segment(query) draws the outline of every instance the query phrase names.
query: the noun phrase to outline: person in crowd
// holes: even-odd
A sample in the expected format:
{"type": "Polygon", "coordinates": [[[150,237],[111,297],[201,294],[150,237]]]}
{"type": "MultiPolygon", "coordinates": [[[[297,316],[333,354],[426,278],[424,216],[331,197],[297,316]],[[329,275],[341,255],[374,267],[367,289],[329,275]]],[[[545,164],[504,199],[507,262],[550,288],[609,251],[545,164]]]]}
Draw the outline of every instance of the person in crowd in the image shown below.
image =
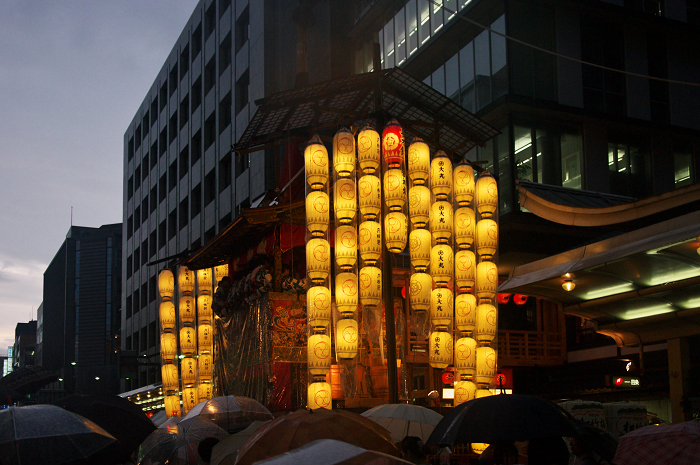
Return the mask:
{"type": "Polygon", "coordinates": [[[518,448],[511,442],[500,442],[489,445],[484,451],[479,458],[479,465],[513,465],[518,463],[518,448]]]}
{"type": "Polygon", "coordinates": [[[575,455],[574,465],[598,465],[599,461],[593,456],[592,450],[589,445],[585,442],[578,438],[571,438],[570,443],[571,448],[571,452],[575,455]]]}
{"type": "Polygon", "coordinates": [[[570,457],[568,448],[563,438],[559,437],[534,438],[529,441],[527,453],[528,461],[528,465],[568,465],[570,457]]]}
{"type": "Polygon", "coordinates": [[[423,444],[420,438],[413,436],[406,436],[400,443],[400,448],[403,459],[415,464],[427,464],[426,455],[422,450],[423,444]]]}

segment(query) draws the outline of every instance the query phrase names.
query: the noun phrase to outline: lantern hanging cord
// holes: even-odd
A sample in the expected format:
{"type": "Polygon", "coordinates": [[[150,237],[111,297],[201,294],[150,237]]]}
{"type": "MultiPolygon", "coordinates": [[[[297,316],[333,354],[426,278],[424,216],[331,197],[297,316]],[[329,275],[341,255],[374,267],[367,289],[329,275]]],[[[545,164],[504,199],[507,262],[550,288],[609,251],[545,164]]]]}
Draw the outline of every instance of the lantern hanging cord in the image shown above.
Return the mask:
{"type": "Polygon", "coordinates": [[[469,18],[465,15],[456,11],[451,10],[445,7],[442,3],[435,0],[428,0],[428,2],[443,9],[446,12],[456,16],[482,29],[487,30],[492,33],[503,37],[506,39],[544,53],[585,65],[605,70],[632,76],[674,84],[685,85],[695,87],[700,87],[700,83],[688,82],[656,77],[632,72],[608,67],[601,65],[585,61],[542,48],[500,32],[469,18]]]}

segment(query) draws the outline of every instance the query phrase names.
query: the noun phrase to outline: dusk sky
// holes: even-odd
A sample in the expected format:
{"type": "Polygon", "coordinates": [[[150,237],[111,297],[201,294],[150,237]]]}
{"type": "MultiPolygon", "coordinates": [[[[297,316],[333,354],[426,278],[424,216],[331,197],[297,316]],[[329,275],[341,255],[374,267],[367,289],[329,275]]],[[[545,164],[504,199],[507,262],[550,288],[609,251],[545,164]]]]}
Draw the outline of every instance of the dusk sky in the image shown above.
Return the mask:
{"type": "Polygon", "coordinates": [[[105,224],[122,222],[123,135],[194,9],[197,0],[43,0],[0,0],[0,182],[3,194],[0,203],[0,354],[13,344],[16,323],[36,319],[36,309],[42,303],[43,273],[63,242],[72,222],[76,226],[98,227],[105,224]]]}

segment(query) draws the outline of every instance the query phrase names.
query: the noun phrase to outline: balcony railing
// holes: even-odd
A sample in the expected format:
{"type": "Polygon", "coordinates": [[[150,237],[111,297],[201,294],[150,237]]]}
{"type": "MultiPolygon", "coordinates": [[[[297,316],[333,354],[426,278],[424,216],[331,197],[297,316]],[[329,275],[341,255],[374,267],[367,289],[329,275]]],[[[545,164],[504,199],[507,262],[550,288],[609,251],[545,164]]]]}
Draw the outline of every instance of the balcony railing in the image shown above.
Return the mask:
{"type": "Polygon", "coordinates": [[[557,365],[566,362],[566,340],[563,334],[552,332],[526,331],[498,331],[498,357],[500,366],[522,366],[545,365],[557,365]]]}

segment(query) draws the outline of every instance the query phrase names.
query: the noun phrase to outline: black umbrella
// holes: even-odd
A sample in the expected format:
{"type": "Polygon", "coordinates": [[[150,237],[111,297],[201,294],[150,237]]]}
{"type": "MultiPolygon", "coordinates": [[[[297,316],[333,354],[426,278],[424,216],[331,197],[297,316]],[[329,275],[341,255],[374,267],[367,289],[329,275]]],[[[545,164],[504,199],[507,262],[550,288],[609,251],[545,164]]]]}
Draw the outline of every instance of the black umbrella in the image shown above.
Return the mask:
{"type": "Polygon", "coordinates": [[[0,379],[0,385],[13,389],[22,395],[33,394],[46,385],[58,379],[58,375],[51,371],[38,366],[27,366],[15,370],[0,379]]]}
{"type": "Polygon", "coordinates": [[[579,420],[571,418],[578,432],[578,438],[585,443],[600,457],[610,463],[612,463],[617,450],[618,442],[606,431],[579,420]]]}
{"type": "Polygon", "coordinates": [[[137,405],[124,398],[117,396],[110,396],[72,395],[53,403],[67,410],[80,415],[93,421],[117,439],[120,458],[124,462],[128,461],[130,456],[149,435],[157,428],[137,405]]]}
{"type": "Polygon", "coordinates": [[[471,443],[489,443],[521,441],[537,438],[577,436],[577,430],[561,408],[549,401],[535,396],[514,394],[510,395],[498,395],[479,398],[457,406],[437,424],[425,445],[449,445],[471,443]]]}

